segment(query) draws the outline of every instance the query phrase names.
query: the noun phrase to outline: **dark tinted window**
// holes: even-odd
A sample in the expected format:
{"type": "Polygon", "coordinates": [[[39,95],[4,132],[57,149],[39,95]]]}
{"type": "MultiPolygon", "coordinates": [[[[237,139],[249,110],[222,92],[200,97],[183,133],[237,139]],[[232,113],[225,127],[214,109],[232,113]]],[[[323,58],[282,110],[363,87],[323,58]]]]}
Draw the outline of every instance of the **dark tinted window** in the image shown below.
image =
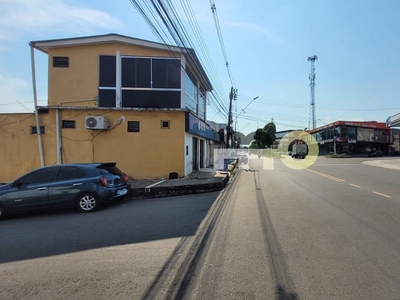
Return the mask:
{"type": "Polygon", "coordinates": [[[172,59],[152,59],[152,76],[153,88],[180,88],[181,69],[180,60],[172,59]]]}
{"type": "Polygon", "coordinates": [[[21,184],[26,185],[42,183],[51,182],[52,179],[55,171],[56,167],[50,167],[52,168],[40,169],[35,171],[21,178],[19,181],[21,184]]]}
{"type": "Polygon", "coordinates": [[[122,58],[122,83],[121,81],[122,87],[135,87],[137,86],[136,79],[136,59],[134,58],[122,58]]]}
{"type": "Polygon", "coordinates": [[[116,105],[116,90],[103,89],[99,89],[99,107],[115,107],[116,105]]]}
{"type": "Polygon", "coordinates": [[[117,175],[121,176],[123,173],[114,165],[108,165],[104,164],[106,165],[101,165],[97,167],[97,171],[98,170],[100,174],[110,174],[117,175]]]}
{"type": "Polygon", "coordinates": [[[168,60],[166,61],[167,69],[167,88],[180,88],[181,86],[181,61],[179,60],[168,60]]]}
{"type": "Polygon", "coordinates": [[[139,58],[141,59],[137,59],[136,72],[136,79],[137,87],[147,88],[151,88],[151,60],[149,59],[139,58]]]}
{"type": "Polygon", "coordinates": [[[122,90],[122,107],[140,107],[163,108],[181,108],[181,95],[180,91],[166,91],[143,90],[122,90]]]}
{"type": "Polygon", "coordinates": [[[56,179],[57,181],[66,180],[70,180],[74,179],[85,178],[86,177],[86,173],[82,168],[70,166],[63,166],[65,167],[61,167],[56,179]]]}
{"type": "Polygon", "coordinates": [[[166,60],[164,59],[153,59],[152,62],[152,76],[153,88],[166,88],[167,84],[167,75],[166,60]]]}
{"type": "Polygon", "coordinates": [[[100,82],[99,86],[102,87],[116,87],[116,57],[114,56],[100,56],[100,82]]]}

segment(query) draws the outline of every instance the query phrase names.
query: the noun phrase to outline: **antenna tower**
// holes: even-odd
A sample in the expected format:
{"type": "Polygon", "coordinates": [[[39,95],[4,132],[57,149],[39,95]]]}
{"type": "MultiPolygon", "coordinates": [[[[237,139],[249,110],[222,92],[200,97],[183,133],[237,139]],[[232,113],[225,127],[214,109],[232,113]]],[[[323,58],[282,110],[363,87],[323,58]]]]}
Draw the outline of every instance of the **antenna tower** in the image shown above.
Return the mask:
{"type": "Polygon", "coordinates": [[[316,78],[314,63],[318,58],[315,54],[314,56],[308,57],[308,61],[312,62],[311,63],[311,72],[309,76],[310,83],[311,97],[309,112],[309,120],[308,129],[315,129],[316,127],[316,123],[315,102],[315,76],[316,78]]]}

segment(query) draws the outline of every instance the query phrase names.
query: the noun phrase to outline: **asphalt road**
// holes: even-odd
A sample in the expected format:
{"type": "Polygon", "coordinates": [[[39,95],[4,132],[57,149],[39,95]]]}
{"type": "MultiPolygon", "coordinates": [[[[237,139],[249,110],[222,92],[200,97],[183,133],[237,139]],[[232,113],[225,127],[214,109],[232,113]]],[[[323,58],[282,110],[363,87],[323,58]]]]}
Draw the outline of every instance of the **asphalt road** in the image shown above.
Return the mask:
{"type": "Polygon", "coordinates": [[[19,215],[0,222],[0,299],[119,299],[143,299],[164,295],[175,278],[175,272],[180,266],[191,241],[195,238],[196,231],[218,196],[216,192],[212,193],[181,197],[128,201],[124,201],[108,206],[97,212],[86,214],[73,210],[19,215]]]}
{"type": "Polygon", "coordinates": [[[250,167],[245,168],[232,186],[229,199],[215,225],[203,241],[203,245],[178,293],[180,298],[189,299],[394,299],[400,299],[400,194],[399,171],[361,164],[362,159],[331,159],[319,158],[309,169],[299,170],[290,169],[279,160],[250,159],[250,167]]]}
{"type": "MultiPolygon", "coordinates": [[[[363,158],[339,159],[319,158],[306,169],[297,170],[290,168],[279,160],[259,159],[253,155],[229,186],[223,192],[148,200],[123,201],[92,214],[84,214],[73,211],[51,212],[18,216],[0,223],[0,283],[1,299],[278,299],[400,299],[400,170],[383,168],[362,164],[363,158]]],[[[289,159],[295,164],[305,161],[289,159]]]]}

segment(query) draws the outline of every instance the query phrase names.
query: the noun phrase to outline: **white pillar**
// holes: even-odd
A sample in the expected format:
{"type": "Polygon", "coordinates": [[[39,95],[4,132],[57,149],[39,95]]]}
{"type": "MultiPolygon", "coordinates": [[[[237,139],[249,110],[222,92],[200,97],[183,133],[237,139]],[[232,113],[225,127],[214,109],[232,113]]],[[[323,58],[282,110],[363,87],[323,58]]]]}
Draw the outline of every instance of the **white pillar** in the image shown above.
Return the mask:
{"type": "Polygon", "coordinates": [[[120,51],[117,51],[116,54],[116,106],[117,108],[122,107],[121,94],[121,73],[122,75],[121,58],[120,51]]]}

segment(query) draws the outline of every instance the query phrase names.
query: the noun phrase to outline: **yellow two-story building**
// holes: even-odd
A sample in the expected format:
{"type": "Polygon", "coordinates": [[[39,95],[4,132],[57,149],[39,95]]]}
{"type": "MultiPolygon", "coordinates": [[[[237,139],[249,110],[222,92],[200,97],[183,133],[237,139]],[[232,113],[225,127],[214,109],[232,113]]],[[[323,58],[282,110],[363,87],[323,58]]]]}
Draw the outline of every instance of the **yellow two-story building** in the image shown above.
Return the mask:
{"type": "Polygon", "coordinates": [[[33,63],[35,51],[40,51],[48,54],[48,106],[37,106],[34,114],[0,114],[0,137],[3,145],[0,149],[0,182],[7,182],[37,167],[62,163],[115,161],[121,169],[135,179],[167,178],[174,171],[181,177],[188,175],[194,170],[212,165],[213,151],[219,140],[217,133],[206,121],[206,106],[208,94],[213,88],[196,55],[193,50],[133,38],[116,34],[30,42],[33,63]]]}

